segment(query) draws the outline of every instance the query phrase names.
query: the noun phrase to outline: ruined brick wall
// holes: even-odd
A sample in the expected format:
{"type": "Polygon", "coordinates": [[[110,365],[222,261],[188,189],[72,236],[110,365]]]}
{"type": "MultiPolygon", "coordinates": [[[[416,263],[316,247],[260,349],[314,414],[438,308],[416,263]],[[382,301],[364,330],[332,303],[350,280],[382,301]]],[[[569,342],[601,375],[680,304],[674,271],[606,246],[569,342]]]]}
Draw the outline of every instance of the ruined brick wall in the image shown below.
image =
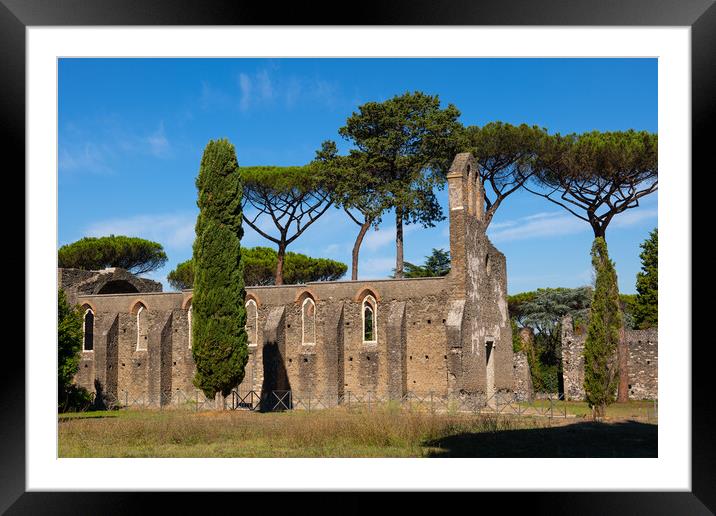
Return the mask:
{"type": "MultiPolygon", "coordinates": [[[[626,330],[625,334],[629,355],[628,361],[629,399],[658,399],[658,328],[652,328],[645,330],[626,330]]],[[[561,343],[565,398],[572,400],[583,400],[585,396],[583,384],[584,380],[584,346],[586,339],[586,331],[575,331],[571,317],[567,316],[562,321],[561,343]]]]}
{"type": "Polygon", "coordinates": [[[652,328],[643,330],[627,330],[624,335],[628,345],[629,355],[628,363],[629,393],[629,399],[658,399],[658,328],[652,328]]]}
{"type": "MultiPolygon", "coordinates": [[[[337,398],[348,392],[360,397],[370,392],[377,396],[399,398],[409,391],[418,394],[447,395],[447,347],[445,326],[449,296],[446,277],[363,282],[330,282],[288,286],[247,288],[247,299],[258,303],[254,321],[247,320],[250,336],[249,359],[238,391],[292,390],[298,395],[328,396],[337,398]],[[368,294],[376,299],[376,342],[363,342],[362,302],[368,294]],[[315,303],[315,337],[304,343],[302,301],[309,296],[315,303]]],[[[83,360],[76,381],[92,391],[95,376],[105,386],[108,372],[113,370],[118,380],[111,382],[112,393],[121,402],[152,405],[175,403],[194,390],[192,382],[195,368],[190,345],[189,312],[191,305],[191,290],[180,293],[152,293],[79,296],[79,303],[95,312],[95,339],[93,351],[83,353],[83,360]],[[143,322],[138,327],[137,314],[141,305],[143,322]],[[111,339],[107,336],[109,326],[115,327],[111,339]]]]}
{"type": "Polygon", "coordinates": [[[566,400],[583,400],[585,396],[584,387],[584,345],[586,338],[586,333],[583,328],[578,328],[576,332],[574,326],[572,316],[567,316],[562,319],[561,326],[561,339],[562,365],[564,385],[564,395],[566,400]]]}
{"type": "MultiPolygon", "coordinates": [[[[361,398],[369,392],[376,396],[399,398],[407,392],[446,394],[446,352],[445,329],[447,292],[444,278],[427,278],[423,279],[361,282],[330,282],[291,286],[249,287],[246,296],[258,303],[257,346],[250,346],[251,354],[245,378],[239,391],[261,390],[264,385],[265,364],[279,358],[285,369],[287,387],[301,395],[340,397],[350,393],[361,398]],[[362,310],[365,297],[370,296],[376,300],[377,337],[374,342],[364,342],[362,310]],[[315,342],[305,344],[303,333],[302,304],[308,296],[315,304],[315,342]],[[277,310],[282,310],[282,317],[274,316],[274,322],[280,320],[282,330],[271,329],[271,337],[266,335],[267,325],[277,310]],[[277,349],[269,348],[272,357],[264,358],[264,347],[276,339],[277,349]]],[[[254,322],[248,321],[253,332],[254,322]]]]}
{"type": "Polygon", "coordinates": [[[78,295],[78,305],[94,312],[94,340],[92,351],[83,351],[76,382],[91,391],[95,391],[96,387],[120,403],[128,402],[135,405],[158,405],[161,397],[168,404],[171,400],[171,392],[177,388],[191,388],[194,366],[188,346],[188,325],[186,319],[187,310],[182,310],[183,293],[166,293],[145,292],[141,293],[102,295],[78,295]],[[137,314],[139,306],[143,307],[141,318],[141,329],[137,324],[137,314]]]}
{"type": "Polygon", "coordinates": [[[528,354],[533,352],[534,344],[534,333],[531,327],[524,327],[520,329],[519,334],[521,345],[521,351],[513,354],[513,378],[514,392],[518,399],[531,401],[534,396],[534,389],[532,379],[531,370],[529,365],[528,354]]]}
{"type": "Polygon", "coordinates": [[[513,378],[514,392],[517,398],[517,399],[531,401],[534,396],[532,380],[528,360],[526,354],[523,352],[518,352],[513,354],[513,378]]]}
{"type": "Polygon", "coordinates": [[[64,290],[70,303],[77,304],[78,296],[96,294],[162,292],[162,286],[160,282],[138,277],[124,269],[118,268],[109,268],[97,271],[89,271],[78,269],[58,268],[58,287],[64,290]]]}

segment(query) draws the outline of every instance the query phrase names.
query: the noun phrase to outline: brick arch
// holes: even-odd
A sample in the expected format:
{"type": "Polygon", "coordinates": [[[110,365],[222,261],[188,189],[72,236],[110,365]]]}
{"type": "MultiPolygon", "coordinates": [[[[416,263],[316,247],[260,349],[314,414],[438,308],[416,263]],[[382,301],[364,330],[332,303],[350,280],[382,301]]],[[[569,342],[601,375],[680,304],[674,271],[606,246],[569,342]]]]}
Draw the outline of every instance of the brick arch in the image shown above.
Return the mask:
{"type": "Polygon", "coordinates": [[[127,271],[117,270],[111,273],[97,275],[101,279],[92,287],[92,294],[137,293],[147,291],[143,281],[127,271]]]}
{"type": "Polygon", "coordinates": [[[261,303],[258,297],[253,293],[247,293],[245,297],[245,304],[252,300],[256,303],[257,309],[261,307],[261,303]]]}
{"type": "Polygon", "coordinates": [[[87,309],[90,309],[94,314],[98,313],[95,307],[91,302],[86,301],[81,304],[81,310],[84,316],[84,311],[85,313],[87,309]]]}
{"type": "Polygon", "coordinates": [[[380,302],[382,298],[381,297],[377,290],[372,287],[361,287],[356,293],[352,299],[356,302],[362,302],[366,296],[370,295],[374,298],[376,302],[380,302]]]}
{"type": "Polygon", "coordinates": [[[112,294],[133,293],[137,293],[141,292],[140,287],[133,282],[128,280],[125,277],[120,279],[111,279],[97,284],[94,290],[94,294],[112,294]]]}
{"type": "Polygon", "coordinates": [[[312,299],[315,304],[319,300],[315,293],[312,289],[305,288],[298,292],[294,300],[295,303],[300,306],[308,296],[312,299]]]}
{"type": "Polygon", "coordinates": [[[148,306],[146,302],[144,300],[140,299],[134,299],[130,305],[129,308],[130,313],[136,315],[139,309],[139,305],[143,306],[145,310],[148,310],[148,306]]]}
{"type": "Polygon", "coordinates": [[[191,305],[193,301],[193,295],[188,295],[183,301],[181,307],[184,310],[188,310],[191,305]]]}

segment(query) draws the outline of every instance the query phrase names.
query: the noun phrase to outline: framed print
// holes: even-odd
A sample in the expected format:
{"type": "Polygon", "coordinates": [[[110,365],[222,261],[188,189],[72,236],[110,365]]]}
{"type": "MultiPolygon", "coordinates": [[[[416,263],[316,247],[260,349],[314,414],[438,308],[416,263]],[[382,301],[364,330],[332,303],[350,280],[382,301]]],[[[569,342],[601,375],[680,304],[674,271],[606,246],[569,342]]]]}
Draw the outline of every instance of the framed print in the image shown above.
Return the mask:
{"type": "Polygon", "coordinates": [[[706,129],[714,113],[716,9],[711,1],[650,3],[638,0],[604,5],[587,2],[470,2],[361,4],[350,23],[307,6],[300,15],[247,4],[187,2],[55,2],[3,0],[0,8],[4,136],[26,173],[25,349],[9,345],[4,407],[0,507],[10,513],[54,511],[48,507],[78,507],[105,512],[144,502],[127,491],[530,491],[514,497],[543,513],[710,513],[716,506],[708,348],[693,336],[692,273],[703,270],[692,259],[692,170],[708,170],[706,129]],[[76,365],[57,403],[55,332],[64,295],[75,308],[76,365]],[[102,245],[143,253],[135,260],[89,260],[87,247],[102,245]],[[602,334],[595,314],[611,306],[620,314],[602,334]],[[609,377],[603,389],[594,356],[601,354],[609,377]],[[599,167],[611,171],[585,182],[580,175],[599,167]],[[220,332],[232,348],[207,347],[220,332]],[[87,414],[57,414],[75,402],[87,414]],[[394,144],[401,160],[379,150],[394,144]],[[408,121],[394,132],[396,111],[408,121]],[[600,334],[613,348],[594,348],[600,334]],[[646,304],[649,276],[655,301],[646,304]],[[407,181],[398,168],[417,173],[407,181]]]}

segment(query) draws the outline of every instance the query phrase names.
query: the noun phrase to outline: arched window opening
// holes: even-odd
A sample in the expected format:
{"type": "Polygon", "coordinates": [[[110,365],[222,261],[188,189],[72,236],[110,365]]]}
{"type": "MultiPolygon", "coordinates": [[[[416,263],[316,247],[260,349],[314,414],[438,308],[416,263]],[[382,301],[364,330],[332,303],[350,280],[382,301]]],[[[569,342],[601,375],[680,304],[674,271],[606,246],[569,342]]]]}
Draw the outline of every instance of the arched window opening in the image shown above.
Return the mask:
{"type": "Polygon", "coordinates": [[[312,298],[308,297],[303,301],[302,308],[302,340],[303,344],[315,344],[316,338],[316,320],[315,322],[316,310],[315,303],[312,298]]]}
{"type": "Polygon", "coordinates": [[[470,215],[474,214],[475,210],[475,198],[474,183],[472,171],[469,164],[467,167],[467,208],[470,215]]]}
{"type": "Polygon", "coordinates": [[[250,299],[245,303],[246,311],[246,329],[248,336],[248,346],[257,346],[258,340],[258,314],[257,305],[256,300],[250,299]]]}
{"type": "Polygon", "coordinates": [[[136,309],[137,342],[136,349],[138,351],[142,351],[147,350],[148,332],[147,310],[143,304],[139,303],[136,309]]]}
{"type": "Polygon", "coordinates": [[[188,346],[190,350],[192,346],[192,335],[193,331],[192,326],[192,315],[193,305],[190,303],[188,307],[187,315],[188,325],[188,346]]]}
{"type": "Polygon", "coordinates": [[[487,275],[489,275],[491,270],[490,256],[488,253],[485,258],[485,270],[487,275]]]}
{"type": "Polygon", "coordinates": [[[93,351],[93,344],[94,322],[94,315],[93,310],[89,308],[84,312],[83,331],[83,351],[93,351]]]}
{"type": "Polygon", "coordinates": [[[474,175],[474,196],[475,214],[479,220],[483,220],[482,219],[484,212],[484,194],[481,181],[477,168],[474,175]]]}
{"type": "Polygon", "coordinates": [[[363,333],[363,342],[370,343],[377,343],[377,307],[375,299],[369,295],[364,298],[362,305],[363,333]]]}

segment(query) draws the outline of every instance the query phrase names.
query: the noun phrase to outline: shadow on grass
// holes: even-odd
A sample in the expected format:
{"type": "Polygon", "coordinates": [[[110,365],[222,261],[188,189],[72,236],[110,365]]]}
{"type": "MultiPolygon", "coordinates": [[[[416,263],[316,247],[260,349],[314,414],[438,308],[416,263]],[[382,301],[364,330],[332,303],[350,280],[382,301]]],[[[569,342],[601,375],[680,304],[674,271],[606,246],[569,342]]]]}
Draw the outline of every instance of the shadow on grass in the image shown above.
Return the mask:
{"type": "Polygon", "coordinates": [[[96,412],[72,412],[62,413],[58,414],[58,421],[60,422],[81,419],[90,419],[113,418],[119,417],[118,411],[98,411],[96,412]]]}
{"type": "Polygon", "coordinates": [[[587,422],[547,428],[524,429],[495,432],[459,434],[423,443],[428,447],[439,448],[428,453],[428,457],[531,457],[542,458],[571,457],[582,458],[605,457],[657,457],[658,451],[657,442],[658,426],[631,421],[615,423],[601,423],[587,422]]]}

